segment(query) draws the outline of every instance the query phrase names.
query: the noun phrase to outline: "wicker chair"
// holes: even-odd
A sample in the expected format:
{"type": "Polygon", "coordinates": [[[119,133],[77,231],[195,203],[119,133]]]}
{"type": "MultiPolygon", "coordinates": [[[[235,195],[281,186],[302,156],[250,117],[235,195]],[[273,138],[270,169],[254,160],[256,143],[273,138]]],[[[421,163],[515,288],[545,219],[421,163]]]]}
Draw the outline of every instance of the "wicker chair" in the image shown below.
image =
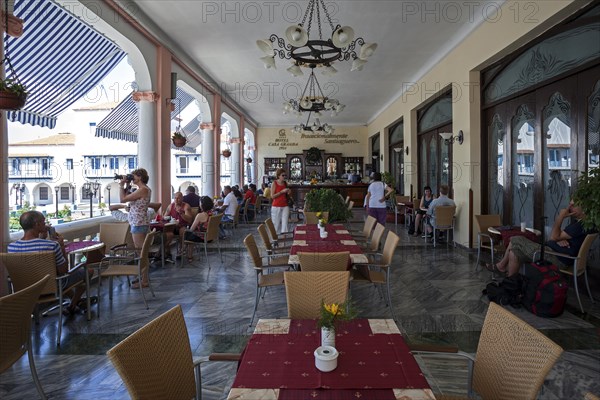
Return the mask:
{"type": "Polygon", "coordinates": [[[104,243],[106,247],[105,248],[109,255],[113,255],[116,250],[126,246],[128,237],[130,234],[130,224],[126,222],[114,222],[112,223],[101,223],[99,235],[100,242],[104,243]]]}
{"type": "Polygon", "coordinates": [[[289,239],[293,238],[293,232],[283,232],[279,234],[276,233],[276,230],[273,222],[271,218],[267,218],[266,220],[265,218],[265,224],[272,239],[272,242],[275,247],[279,247],[279,242],[284,242],[289,239]]]}
{"type": "Polygon", "coordinates": [[[179,304],[139,329],[107,352],[108,357],[123,380],[132,399],[163,399],[168,400],[201,398],[201,364],[207,361],[237,361],[241,358],[239,354],[213,354],[207,357],[193,358],[189,342],[188,332],[180,305],[179,304]]]}
{"type": "Polygon", "coordinates": [[[368,241],[373,229],[377,223],[377,219],[375,217],[368,215],[361,230],[357,231],[350,230],[351,235],[353,236],[355,240],[362,241],[364,242],[368,241]]]}
{"type": "Polygon", "coordinates": [[[284,272],[288,313],[288,318],[299,319],[311,319],[318,318],[320,314],[321,303],[341,303],[347,301],[350,273],[347,271],[339,272],[284,272]]]}
{"type": "Polygon", "coordinates": [[[29,366],[35,385],[41,399],[47,399],[40,382],[37,373],[32,352],[31,339],[31,314],[42,291],[48,283],[55,284],[50,279],[48,274],[36,283],[13,294],[0,298],[0,373],[4,372],[23,356],[26,351],[28,354],[29,366]]]}
{"type": "Polygon", "coordinates": [[[362,246],[364,250],[370,253],[375,253],[379,251],[380,244],[382,239],[385,232],[385,226],[376,222],[375,230],[374,228],[370,241],[362,246]]]}
{"type": "Polygon", "coordinates": [[[398,235],[391,231],[388,232],[382,253],[375,254],[369,256],[369,263],[362,265],[355,265],[356,269],[353,272],[353,283],[371,283],[378,286],[385,285],[387,293],[387,307],[388,305],[393,318],[396,322],[396,319],[391,301],[390,284],[391,275],[390,277],[393,256],[400,239],[398,235]]]}
{"type": "MultiPolygon", "coordinates": [[[[312,212],[304,211],[304,223],[307,224],[317,224],[319,219],[320,218],[316,216],[317,212],[312,212]]],[[[325,211],[321,212],[321,218],[328,219],[329,215],[329,211],[325,211]]]]}
{"type": "Polygon", "coordinates": [[[490,250],[491,256],[491,263],[495,263],[495,253],[502,252],[504,247],[501,241],[494,241],[495,238],[489,234],[488,229],[493,226],[498,226],[502,225],[501,215],[496,214],[492,215],[476,215],[475,217],[479,231],[477,235],[478,243],[478,252],[477,254],[476,269],[479,265],[480,257],[482,248],[490,250]]]}
{"type": "MultiPolygon", "coordinates": [[[[574,260],[573,267],[560,268],[560,272],[573,277],[575,291],[582,314],[585,312],[581,302],[578,285],[578,278],[583,275],[587,290],[592,303],[595,303],[590,289],[587,274],[587,260],[589,251],[593,243],[598,236],[598,233],[594,233],[586,236],[577,256],[570,256],[560,253],[549,251],[545,251],[545,254],[550,254],[561,257],[574,260]]],[[[534,255],[534,259],[538,259],[537,252],[534,255]]]]}
{"type": "MultiPolygon", "coordinates": [[[[473,398],[473,390],[483,399],[508,399],[512,400],[529,399],[536,399],[539,390],[543,383],[546,376],[562,353],[563,349],[538,331],[511,313],[495,303],[490,303],[488,311],[484,322],[475,357],[465,353],[459,352],[457,348],[444,348],[437,345],[434,351],[429,351],[427,346],[411,346],[413,354],[432,354],[464,357],[469,361],[469,365],[468,398],[473,398]]],[[[436,394],[436,399],[445,399],[446,397],[436,394]]]]}
{"type": "MultiPolygon", "coordinates": [[[[149,269],[149,251],[155,236],[158,234],[155,230],[146,235],[139,257],[135,258],[135,264],[124,264],[123,261],[128,262],[129,258],[125,257],[111,256],[107,257],[99,264],[98,271],[99,280],[104,277],[109,277],[109,297],[112,301],[113,295],[113,278],[117,276],[134,276],[138,279],[145,307],[149,308],[142,283],[142,275],[145,270],[149,269]]],[[[101,285],[98,284],[98,306],[97,312],[100,316],[100,307],[101,285]]],[[[153,297],[155,296],[149,277],[148,278],[148,284],[153,297]]]]}
{"type": "Polygon", "coordinates": [[[257,229],[265,247],[267,254],[266,256],[267,260],[267,265],[264,267],[290,267],[288,262],[290,247],[284,247],[274,248],[271,243],[267,231],[265,224],[261,224],[257,229]]]}
{"type": "Polygon", "coordinates": [[[232,221],[228,221],[222,222],[221,223],[224,229],[231,228],[232,236],[233,238],[235,235],[235,231],[236,231],[239,224],[240,213],[240,209],[244,206],[238,204],[236,208],[235,212],[233,215],[233,219],[232,221]]]}
{"type": "Polygon", "coordinates": [[[267,288],[270,287],[283,285],[283,272],[277,272],[266,274],[264,273],[265,268],[270,266],[264,266],[254,237],[250,234],[248,234],[243,241],[246,248],[251,257],[254,264],[254,269],[256,273],[256,285],[255,304],[253,314],[249,326],[252,326],[254,318],[256,313],[261,292],[263,298],[267,288]]]}
{"type": "Polygon", "coordinates": [[[298,252],[297,254],[299,259],[300,267],[303,272],[310,271],[345,271],[348,269],[350,256],[348,251],[343,252],[298,252]]]}
{"type": "MultiPolygon", "coordinates": [[[[433,244],[435,248],[437,244],[437,231],[452,231],[452,236],[454,241],[454,217],[456,210],[456,206],[436,206],[433,211],[435,216],[435,227],[432,223],[433,233],[433,244]]],[[[447,238],[447,246],[450,244],[449,235],[447,238]]]]}
{"type": "MultiPolygon", "coordinates": [[[[14,292],[22,290],[37,282],[47,275],[51,277],[45,284],[37,301],[37,304],[51,303],[58,301],[58,315],[57,346],[60,346],[62,330],[64,294],[68,292],[72,289],[84,283],[79,281],[63,289],[63,281],[69,278],[69,274],[58,276],[57,272],[54,252],[50,251],[42,252],[12,253],[0,253],[0,264],[4,265],[11,279],[14,292]]],[[[71,270],[71,272],[80,268],[84,268],[84,264],[80,264],[71,270]]],[[[35,310],[36,322],[39,322],[37,309],[35,310]]]]}
{"type": "Polygon", "coordinates": [[[188,254],[188,249],[191,245],[192,249],[196,246],[203,245],[206,259],[210,270],[211,266],[207,250],[213,243],[217,249],[222,263],[223,261],[219,236],[219,227],[223,214],[219,214],[217,215],[211,215],[208,220],[203,242],[197,242],[184,240],[180,266],[184,267],[184,256],[188,254]]]}

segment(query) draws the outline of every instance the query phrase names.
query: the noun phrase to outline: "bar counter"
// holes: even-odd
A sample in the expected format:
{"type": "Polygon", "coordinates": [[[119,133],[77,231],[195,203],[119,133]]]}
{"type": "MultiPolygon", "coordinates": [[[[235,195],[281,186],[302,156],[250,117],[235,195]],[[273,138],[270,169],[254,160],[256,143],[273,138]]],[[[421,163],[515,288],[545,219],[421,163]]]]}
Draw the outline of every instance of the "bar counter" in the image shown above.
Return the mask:
{"type": "Polygon", "coordinates": [[[351,201],[354,201],[354,207],[362,207],[363,205],[364,199],[367,193],[368,184],[364,183],[349,184],[337,183],[328,183],[326,182],[312,185],[308,184],[289,183],[288,186],[292,192],[292,196],[296,204],[300,207],[302,207],[304,203],[304,199],[307,193],[314,189],[327,188],[332,189],[341,194],[345,199],[348,195],[351,201]]]}

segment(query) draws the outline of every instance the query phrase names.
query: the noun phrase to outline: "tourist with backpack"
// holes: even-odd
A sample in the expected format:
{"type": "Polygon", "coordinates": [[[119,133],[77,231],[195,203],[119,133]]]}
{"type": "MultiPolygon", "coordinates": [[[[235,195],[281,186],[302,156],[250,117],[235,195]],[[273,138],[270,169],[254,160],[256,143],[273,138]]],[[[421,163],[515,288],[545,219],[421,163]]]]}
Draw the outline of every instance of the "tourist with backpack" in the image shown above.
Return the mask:
{"type": "MultiPolygon", "coordinates": [[[[582,209],[571,201],[568,208],[561,209],[554,223],[550,236],[550,240],[546,243],[545,250],[561,253],[571,256],[576,256],[583,243],[587,234],[591,232],[585,230],[581,222],[586,217],[582,209]],[[563,231],[562,226],[564,220],[571,216],[571,223],[566,226],[563,231]]],[[[505,272],[510,276],[517,274],[524,263],[531,263],[535,252],[540,250],[540,244],[532,241],[522,236],[512,237],[503,257],[497,264],[489,264],[485,266],[491,271],[505,272]]],[[[561,268],[572,265],[574,260],[548,254],[545,260],[561,268]]]]}

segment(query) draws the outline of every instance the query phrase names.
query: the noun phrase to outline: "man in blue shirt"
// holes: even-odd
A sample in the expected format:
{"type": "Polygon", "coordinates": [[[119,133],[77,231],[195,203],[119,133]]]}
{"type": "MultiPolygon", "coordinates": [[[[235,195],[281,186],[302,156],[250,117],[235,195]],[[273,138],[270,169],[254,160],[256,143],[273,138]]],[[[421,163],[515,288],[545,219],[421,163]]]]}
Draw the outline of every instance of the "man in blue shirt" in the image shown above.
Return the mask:
{"type": "Polygon", "coordinates": [[[427,214],[430,218],[430,222],[426,226],[427,237],[430,237],[432,233],[432,226],[436,226],[435,217],[435,207],[440,206],[455,206],[455,202],[448,197],[449,189],[448,185],[440,185],[440,193],[439,197],[433,200],[430,204],[427,210],[427,214]]]}
{"type": "MultiPolygon", "coordinates": [[[[85,271],[82,267],[70,274],[68,268],[67,256],[64,246],[64,238],[57,232],[56,237],[51,240],[46,239],[48,235],[48,228],[45,223],[45,218],[43,214],[37,211],[27,211],[20,216],[20,224],[24,231],[24,234],[22,238],[8,245],[8,253],[16,253],[50,251],[54,252],[57,272],[58,277],[68,273],[68,278],[62,281],[63,288],[69,287],[78,282],[84,283],[85,275],[85,271]]],[[[74,314],[77,309],[77,305],[85,289],[84,285],[80,284],[74,288],[74,292],[71,298],[71,305],[65,310],[70,314],[74,314]]],[[[28,268],[24,264],[23,268],[28,268]]]]}

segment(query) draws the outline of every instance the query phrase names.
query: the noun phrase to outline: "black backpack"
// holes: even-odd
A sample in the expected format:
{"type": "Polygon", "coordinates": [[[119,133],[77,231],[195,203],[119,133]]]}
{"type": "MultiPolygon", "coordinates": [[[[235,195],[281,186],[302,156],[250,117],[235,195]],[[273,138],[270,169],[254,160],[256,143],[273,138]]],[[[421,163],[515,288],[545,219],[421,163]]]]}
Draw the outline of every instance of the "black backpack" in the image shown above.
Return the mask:
{"type": "Polygon", "coordinates": [[[500,305],[509,305],[517,308],[521,308],[523,293],[523,277],[519,274],[515,274],[511,276],[504,278],[501,282],[495,281],[488,283],[482,293],[488,296],[489,300],[500,305]]]}

